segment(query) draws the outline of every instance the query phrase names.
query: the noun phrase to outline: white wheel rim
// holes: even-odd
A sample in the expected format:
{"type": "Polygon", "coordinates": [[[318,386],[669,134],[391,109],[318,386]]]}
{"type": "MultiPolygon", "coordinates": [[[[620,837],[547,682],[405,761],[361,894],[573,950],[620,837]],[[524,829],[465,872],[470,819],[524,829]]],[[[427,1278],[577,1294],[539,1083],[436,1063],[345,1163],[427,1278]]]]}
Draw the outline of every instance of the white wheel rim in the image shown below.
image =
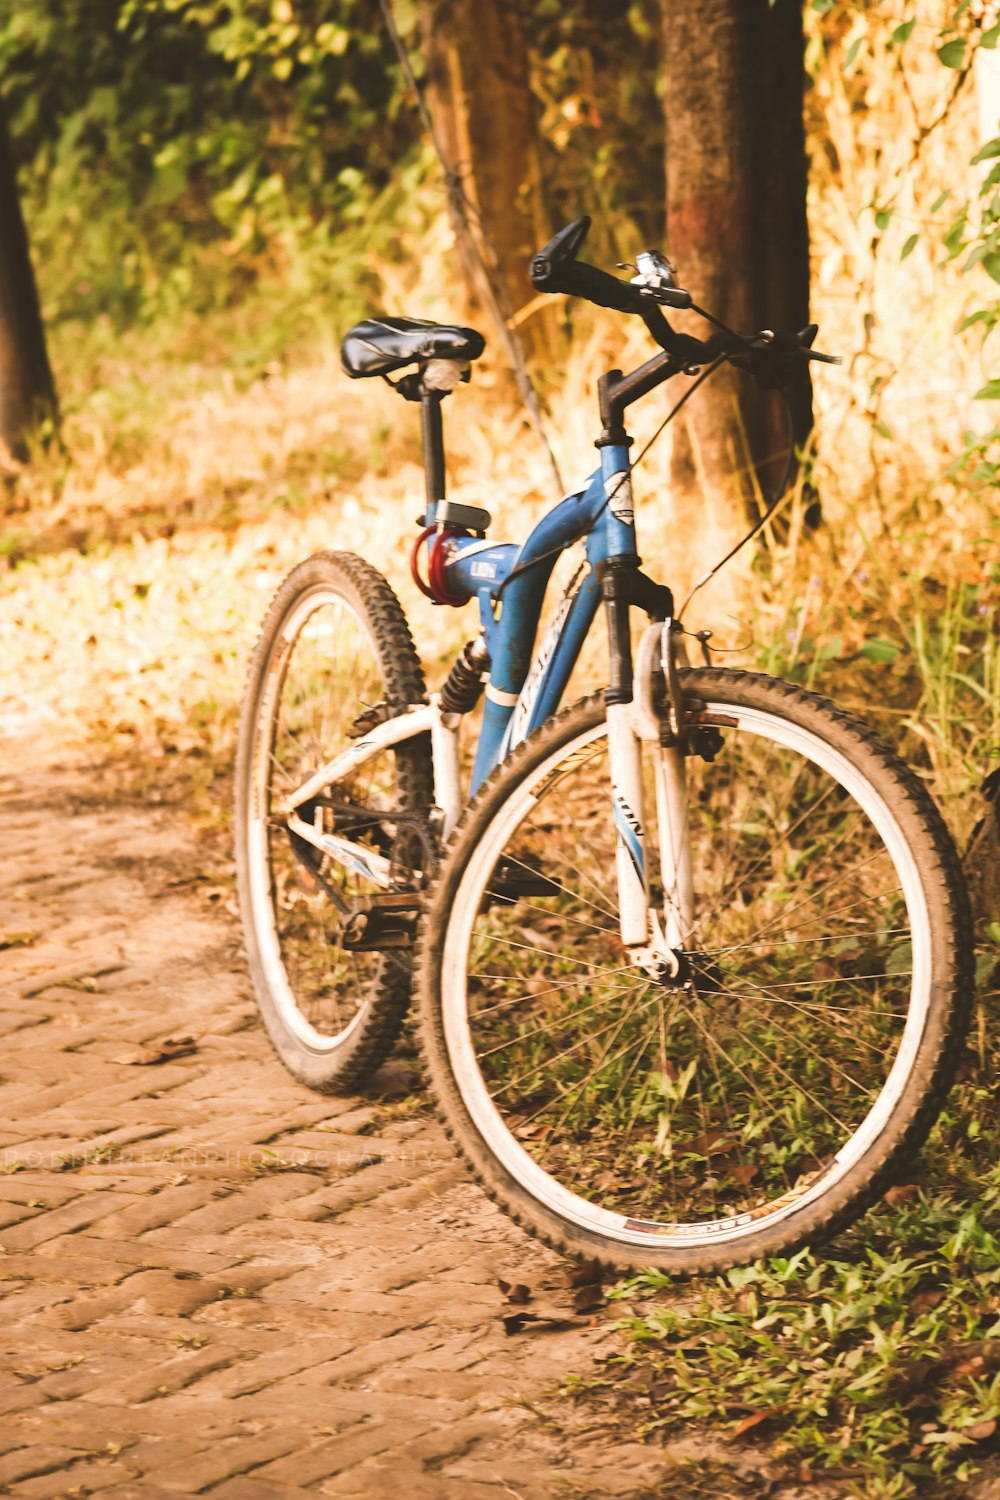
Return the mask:
{"type": "Polygon", "coordinates": [[[808,730],[764,711],[707,701],[707,715],[719,714],[730,727],[748,730],[807,759],[826,772],[855,800],[880,836],[898,875],[909,919],[913,953],[910,1004],[893,1066],[868,1114],[822,1173],[802,1188],[792,1190],[760,1209],[699,1223],[665,1223],[636,1229],[634,1216],[611,1211],[574,1194],[545,1172],[509,1132],[487,1089],[478,1066],[466,1009],[467,959],[472,932],[487,882],[510,835],[537,801],[533,792],[572,750],[583,749],[607,733],[603,721],[546,759],[503,805],[474,850],[453,901],[442,960],[441,1000],[443,1033],[452,1073],[467,1112],[488,1150],[519,1185],[545,1209],[574,1226],[630,1248],[655,1250],[669,1244],[693,1248],[723,1244],[772,1229],[830,1192],[872,1147],[894,1112],[908,1080],[925,1031],[930,1004],[931,940],[927,904],[919,871],[898,824],[881,796],[844,756],[808,730]]]}
{"type": "Polygon", "coordinates": [[[247,879],[253,939],[264,973],[264,982],[281,1024],[302,1044],[316,1053],[329,1053],[343,1046],[360,1025],[366,1008],[362,1005],[344,1028],[333,1035],[318,1031],[302,1013],[288,979],[281,952],[272,899],[266,794],[272,731],[289,656],[309,617],[330,603],[349,611],[377,654],[377,645],[365,619],[356,613],[340,593],[327,585],[317,585],[301,597],[282,623],[267,662],[264,689],[259,700],[255,726],[255,736],[250,759],[251,779],[247,824],[247,879]]]}

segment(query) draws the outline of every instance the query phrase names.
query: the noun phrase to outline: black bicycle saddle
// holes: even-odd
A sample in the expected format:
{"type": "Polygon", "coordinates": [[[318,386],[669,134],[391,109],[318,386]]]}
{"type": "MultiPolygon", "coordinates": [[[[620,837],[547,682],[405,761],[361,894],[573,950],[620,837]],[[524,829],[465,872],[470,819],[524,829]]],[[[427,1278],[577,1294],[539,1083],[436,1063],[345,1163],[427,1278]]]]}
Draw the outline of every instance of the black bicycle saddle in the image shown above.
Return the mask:
{"type": "Polygon", "coordinates": [[[484,351],[485,339],[479,332],[465,327],[437,324],[423,320],[403,318],[379,317],[364,320],[349,331],[342,342],[341,355],[344,372],[352,378],[384,375],[416,362],[434,359],[455,360],[475,360],[484,351]]]}

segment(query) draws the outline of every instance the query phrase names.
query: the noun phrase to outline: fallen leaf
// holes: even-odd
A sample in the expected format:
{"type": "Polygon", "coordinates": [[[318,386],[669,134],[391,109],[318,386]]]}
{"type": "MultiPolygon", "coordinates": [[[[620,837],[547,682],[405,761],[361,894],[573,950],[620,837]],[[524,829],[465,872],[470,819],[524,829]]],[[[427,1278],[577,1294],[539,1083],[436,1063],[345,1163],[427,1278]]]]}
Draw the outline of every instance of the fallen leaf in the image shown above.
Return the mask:
{"type": "Polygon", "coordinates": [[[997,1428],[997,1420],[989,1419],[964,1427],[961,1431],[962,1436],[976,1442],[985,1441],[993,1436],[997,1428]]]}
{"type": "Polygon", "coordinates": [[[564,1312],[560,1309],[541,1309],[537,1311],[520,1311],[503,1316],[503,1322],[506,1334],[512,1336],[520,1333],[556,1331],[564,1327],[580,1325],[581,1319],[574,1314],[564,1312]]]}
{"type": "Polygon", "coordinates": [[[510,1283],[499,1277],[498,1285],[507,1302],[516,1305],[522,1305],[531,1301],[533,1295],[530,1288],[522,1283],[510,1283]]]}
{"type": "Polygon", "coordinates": [[[115,1060],[126,1064],[138,1066],[150,1066],[162,1064],[193,1053],[197,1050],[197,1043],[194,1037],[185,1036],[177,1038],[168,1038],[158,1043],[139,1047],[115,1060]]]}
{"type": "Polygon", "coordinates": [[[600,1285],[603,1281],[603,1267],[600,1261],[591,1259],[579,1263],[568,1270],[566,1276],[567,1284],[572,1287],[581,1287],[595,1285],[600,1285]]]}
{"type": "Polygon", "coordinates": [[[572,1299],[573,1306],[576,1312],[582,1314],[594,1312],[603,1306],[605,1302],[604,1289],[599,1285],[591,1284],[580,1287],[576,1290],[572,1299]]]}
{"type": "Polygon", "coordinates": [[[938,1306],[944,1298],[945,1292],[940,1289],[927,1289],[916,1294],[912,1301],[912,1307],[917,1310],[932,1309],[938,1306]]]}
{"type": "Polygon", "coordinates": [[[725,1154],[732,1150],[734,1143],[720,1131],[710,1130],[690,1141],[689,1149],[701,1155],[725,1154]]]}
{"type": "Polygon", "coordinates": [[[543,951],[555,954],[561,952],[560,944],[536,927],[521,925],[518,930],[530,945],[543,951]]]}
{"type": "Polygon", "coordinates": [[[918,1197],[921,1191],[920,1185],[915,1183],[899,1184],[890,1187],[883,1195],[882,1201],[891,1206],[896,1206],[913,1200],[918,1197]]]}
{"type": "Polygon", "coordinates": [[[753,1164],[740,1164],[733,1169],[731,1174],[735,1183],[740,1186],[746,1186],[759,1176],[759,1167],[753,1164]]]}
{"type": "Polygon", "coordinates": [[[894,1380],[906,1396],[914,1391],[919,1391],[927,1382],[928,1377],[938,1367],[932,1359],[912,1359],[908,1365],[903,1365],[894,1380]]]}
{"type": "Polygon", "coordinates": [[[775,1410],[769,1409],[753,1413],[743,1418],[730,1433],[731,1439],[739,1439],[752,1430],[759,1427],[780,1414],[775,1410]]]}
{"type": "Polygon", "coordinates": [[[4,950],[19,947],[31,946],[38,940],[40,933],[34,930],[25,930],[5,933],[0,933],[0,950],[4,950]]]}

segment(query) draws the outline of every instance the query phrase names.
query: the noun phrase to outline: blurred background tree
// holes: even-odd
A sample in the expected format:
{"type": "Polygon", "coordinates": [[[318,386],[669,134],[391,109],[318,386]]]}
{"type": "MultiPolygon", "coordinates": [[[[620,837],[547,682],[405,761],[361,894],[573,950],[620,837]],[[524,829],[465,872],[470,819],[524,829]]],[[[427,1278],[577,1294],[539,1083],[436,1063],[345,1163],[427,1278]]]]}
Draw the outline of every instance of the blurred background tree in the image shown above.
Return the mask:
{"type": "Polygon", "coordinates": [[[0,102],[0,447],[16,459],[26,459],[28,438],[36,431],[52,428],[57,420],[56,396],[46,348],[25,226],[20,205],[15,169],[4,111],[0,102]]]}

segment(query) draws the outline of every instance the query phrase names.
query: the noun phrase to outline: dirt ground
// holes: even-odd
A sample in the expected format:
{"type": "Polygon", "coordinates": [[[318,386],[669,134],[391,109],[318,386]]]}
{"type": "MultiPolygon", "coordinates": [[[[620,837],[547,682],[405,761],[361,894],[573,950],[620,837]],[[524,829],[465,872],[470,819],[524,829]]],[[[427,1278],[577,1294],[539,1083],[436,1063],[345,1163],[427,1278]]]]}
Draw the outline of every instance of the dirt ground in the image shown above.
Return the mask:
{"type": "Polygon", "coordinates": [[[122,767],[90,765],[84,755],[50,751],[36,737],[7,740],[0,788],[2,1057],[0,1061],[0,1293],[2,1309],[0,1492],[27,1497],[102,1495],[108,1500],[202,1493],[248,1500],[323,1494],[371,1500],[621,1495],[702,1494],[696,1441],[668,1448],[641,1445],[557,1392],[566,1372],[587,1374],[620,1344],[608,1311],[574,1319],[566,1265],[512,1227],[468,1180],[417,1094],[413,1057],[390,1062],[366,1098],[325,1098],[303,1089],[282,1070],[257,1022],[244,965],[223,840],[198,838],[185,805],[128,793],[122,767]],[[507,1335],[498,1278],[529,1284],[537,1306],[572,1318],[548,1331],[507,1335]]]}

